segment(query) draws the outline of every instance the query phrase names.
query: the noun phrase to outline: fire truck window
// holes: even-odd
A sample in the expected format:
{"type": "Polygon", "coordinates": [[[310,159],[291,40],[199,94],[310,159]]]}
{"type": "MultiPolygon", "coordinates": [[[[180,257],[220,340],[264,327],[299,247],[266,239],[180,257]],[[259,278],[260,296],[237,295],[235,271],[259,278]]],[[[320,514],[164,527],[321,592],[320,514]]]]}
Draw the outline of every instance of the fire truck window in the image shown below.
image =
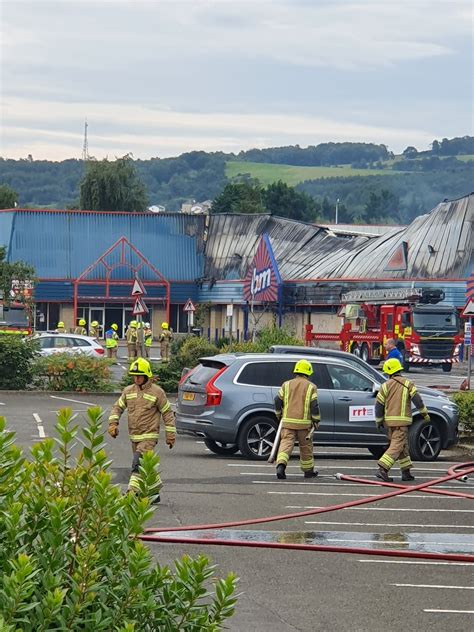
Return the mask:
{"type": "Polygon", "coordinates": [[[393,330],[393,314],[388,314],[387,317],[387,323],[386,328],[387,326],[387,331],[392,332],[393,330]]]}
{"type": "Polygon", "coordinates": [[[334,391],[335,390],[372,392],[372,381],[358,373],[347,368],[333,365],[328,365],[327,368],[329,374],[332,381],[334,391]]]}

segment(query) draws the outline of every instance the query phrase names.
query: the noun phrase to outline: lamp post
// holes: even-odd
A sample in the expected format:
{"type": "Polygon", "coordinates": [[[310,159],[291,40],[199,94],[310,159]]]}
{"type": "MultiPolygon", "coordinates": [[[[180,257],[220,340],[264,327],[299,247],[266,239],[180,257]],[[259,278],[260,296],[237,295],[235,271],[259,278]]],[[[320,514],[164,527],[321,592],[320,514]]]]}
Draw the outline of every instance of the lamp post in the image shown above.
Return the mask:
{"type": "Polygon", "coordinates": [[[336,199],[335,216],[335,223],[337,226],[338,222],[338,214],[339,198],[336,199]]]}

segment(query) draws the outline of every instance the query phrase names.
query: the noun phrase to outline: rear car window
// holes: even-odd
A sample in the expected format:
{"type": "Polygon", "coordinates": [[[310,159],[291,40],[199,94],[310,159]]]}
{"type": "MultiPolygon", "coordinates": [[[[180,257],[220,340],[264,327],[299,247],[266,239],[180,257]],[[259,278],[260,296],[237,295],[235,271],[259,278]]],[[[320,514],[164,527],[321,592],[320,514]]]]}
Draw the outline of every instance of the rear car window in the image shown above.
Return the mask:
{"type": "MultiPolygon", "coordinates": [[[[245,365],[238,376],[236,382],[245,385],[249,385],[271,387],[278,387],[286,381],[295,377],[293,370],[296,362],[283,362],[255,362],[245,365]]],[[[313,370],[313,375],[309,378],[319,388],[328,388],[328,381],[324,366],[312,362],[313,370]]]]}
{"type": "Polygon", "coordinates": [[[204,386],[219,372],[224,365],[207,365],[199,364],[189,377],[184,380],[183,384],[196,385],[200,385],[204,386]]]}
{"type": "Polygon", "coordinates": [[[74,338],[73,341],[73,346],[78,347],[85,347],[90,346],[90,343],[84,339],[74,338]]]}

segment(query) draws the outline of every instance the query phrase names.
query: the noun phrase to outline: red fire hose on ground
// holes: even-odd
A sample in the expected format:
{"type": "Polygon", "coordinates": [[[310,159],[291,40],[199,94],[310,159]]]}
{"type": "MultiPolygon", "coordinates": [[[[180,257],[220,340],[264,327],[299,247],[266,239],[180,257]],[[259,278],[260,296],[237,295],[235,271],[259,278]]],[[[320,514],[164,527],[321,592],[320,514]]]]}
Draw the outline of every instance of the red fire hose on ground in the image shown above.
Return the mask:
{"type": "Polygon", "coordinates": [[[143,541],[189,544],[268,548],[347,553],[368,555],[415,558],[474,563],[474,554],[446,553],[389,549],[369,549],[361,547],[348,547],[302,543],[248,541],[219,538],[193,537],[180,536],[179,532],[218,530],[234,527],[267,523],[320,514],[354,507],[396,497],[416,491],[422,491],[473,500],[474,495],[465,493],[451,492],[447,490],[431,489],[437,485],[455,479],[467,482],[469,474],[474,473],[474,462],[469,462],[456,465],[448,470],[448,475],[418,485],[408,486],[357,478],[341,474],[336,474],[336,479],[363,484],[378,485],[397,489],[377,496],[372,496],[340,504],[287,514],[221,523],[184,526],[169,528],[148,528],[141,537],[143,541]]]}

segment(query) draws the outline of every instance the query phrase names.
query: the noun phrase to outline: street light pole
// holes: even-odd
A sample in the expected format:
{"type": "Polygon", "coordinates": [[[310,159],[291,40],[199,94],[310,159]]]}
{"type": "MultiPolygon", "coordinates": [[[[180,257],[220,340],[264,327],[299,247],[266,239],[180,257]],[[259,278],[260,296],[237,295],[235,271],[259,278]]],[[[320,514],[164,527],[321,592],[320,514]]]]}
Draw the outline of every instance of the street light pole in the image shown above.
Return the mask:
{"type": "Polygon", "coordinates": [[[335,216],[335,223],[337,226],[338,222],[338,214],[339,198],[336,199],[335,216]]]}

